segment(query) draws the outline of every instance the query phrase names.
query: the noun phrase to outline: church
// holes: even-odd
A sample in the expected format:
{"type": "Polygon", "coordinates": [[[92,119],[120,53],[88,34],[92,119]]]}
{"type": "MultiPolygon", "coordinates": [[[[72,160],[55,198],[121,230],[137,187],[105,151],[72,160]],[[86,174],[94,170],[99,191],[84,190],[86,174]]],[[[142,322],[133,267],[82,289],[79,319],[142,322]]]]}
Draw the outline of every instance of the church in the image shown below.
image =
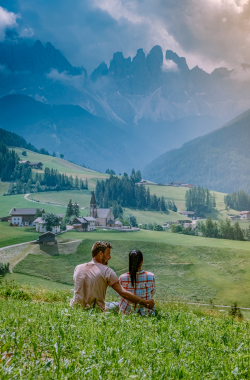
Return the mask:
{"type": "Polygon", "coordinates": [[[115,218],[113,213],[111,209],[110,208],[104,209],[106,208],[97,208],[97,205],[95,195],[93,190],[90,203],[90,217],[91,217],[96,219],[96,224],[99,226],[114,227],[115,225],[115,218]]]}

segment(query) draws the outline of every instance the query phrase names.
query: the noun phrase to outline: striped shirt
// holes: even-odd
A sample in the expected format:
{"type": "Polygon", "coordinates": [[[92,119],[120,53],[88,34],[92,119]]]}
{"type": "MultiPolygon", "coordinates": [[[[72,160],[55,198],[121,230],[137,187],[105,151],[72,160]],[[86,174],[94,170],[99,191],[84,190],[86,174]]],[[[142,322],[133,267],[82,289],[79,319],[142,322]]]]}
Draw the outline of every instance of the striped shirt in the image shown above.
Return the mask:
{"type": "MultiPolygon", "coordinates": [[[[148,300],[152,298],[155,292],[155,278],[153,273],[144,271],[142,271],[136,273],[136,283],[134,287],[132,285],[130,276],[129,272],[121,275],[119,281],[122,287],[126,290],[138,296],[143,299],[148,300]]],[[[122,297],[119,306],[120,312],[126,314],[134,313],[138,313],[142,315],[149,315],[154,314],[154,310],[150,310],[138,304],[132,304],[122,297]]]]}

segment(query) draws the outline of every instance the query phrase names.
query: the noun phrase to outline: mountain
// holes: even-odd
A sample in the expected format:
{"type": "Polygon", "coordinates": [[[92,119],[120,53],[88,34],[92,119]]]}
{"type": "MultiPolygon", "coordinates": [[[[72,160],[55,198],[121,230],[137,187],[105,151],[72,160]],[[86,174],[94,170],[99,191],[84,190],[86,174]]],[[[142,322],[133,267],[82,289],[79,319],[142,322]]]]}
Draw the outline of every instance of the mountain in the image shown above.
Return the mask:
{"type": "Polygon", "coordinates": [[[8,41],[0,44],[0,63],[8,68],[12,72],[17,72],[28,71],[33,74],[41,75],[53,69],[57,69],[59,73],[66,71],[72,75],[80,75],[82,71],[87,72],[84,68],[80,69],[72,66],[59,50],[55,49],[51,43],[47,42],[45,48],[38,39],[32,47],[27,46],[27,44],[21,40],[20,43],[12,43],[8,41]]]}
{"type": "Polygon", "coordinates": [[[44,155],[49,155],[49,152],[47,151],[43,148],[40,149],[40,151],[33,146],[32,144],[28,143],[27,142],[24,138],[20,136],[15,133],[10,132],[0,128],[0,141],[2,142],[9,147],[18,147],[27,149],[33,151],[37,153],[46,154],[44,155]]]}
{"type": "Polygon", "coordinates": [[[9,95],[0,99],[0,127],[9,131],[20,134],[30,143],[34,145],[38,148],[47,148],[51,154],[54,150],[57,154],[64,154],[66,159],[71,160],[80,165],[84,164],[89,167],[103,171],[110,167],[119,172],[123,170],[131,170],[132,167],[138,167],[141,161],[145,161],[146,157],[151,157],[148,153],[149,149],[145,141],[139,147],[130,134],[125,132],[105,119],[99,118],[95,116],[78,106],[68,105],[50,105],[44,104],[24,95],[9,95]]]}
{"type": "MultiPolygon", "coordinates": [[[[13,42],[9,40],[0,43],[0,98],[15,94],[32,98],[40,103],[51,107],[45,108],[57,110],[56,117],[63,123],[58,112],[62,112],[64,106],[72,107],[68,113],[74,118],[76,105],[94,117],[94,125],[106,125],[108,134],[113,129],[116,137],[121,136],[127,146],[125,150],[114,155],[115,149],[106,154],[115,163],[118,171],[124,170],[124,163],[133,161],[131,156],[125,156],[130,149],[142,167],[167,150],[181,147],[183,143],[212,131],[250,107],[250,86],[242,81],[237,81],[230,71],[225,68],[219,68],[208,74],[197,66],[190,70],[184,57],[180,57],[169,49],[165,53],[159,45],[154,46],[148,54],[139,48],[134,57],[124,57],[123,52],[116,52],[109,64],[102,62],[89,76],[84,68],[75,67],[49,42],[44,46],[39,40],[31,47],[21,40],[13,42]],[[117,156],[124,157],[118,160],[117,156]]],[[[36,128],[31,134],[29,127],[32,124],[27,116],[20,127],[19,133],[26,136],[28,142],[34,141],[40,128],[36,128]]],[[[72,145],[73,149],[67,149],[68,159],[79,162],[77,157],[74,133],[68,135],[68,148],[72,145]]],[[[37,116],[29,109],[30,114],[35,118],[35,125],[42,125],[45,119],[36,103],[37,116]]],[[[94,141],[91,129],[83,131],[80,121],[77,132],[94,141]]],[[[14,130],[15,121],[11,125],[6,118],[4,123],[7,129],[14,130]]],[[[13,108],[8,104],[9,113],[14,113],[17,105],[14,101],[13,108]]],[[[65,126],[70,129],[72,124],[68,116],[65,126]]],[[[51,150],[51,143],[49,139],[44,147],[51,150]]],[[[96,135],[102,134],[104,130],[96,131],[96,135]]],[[[249,68],[246,64],[243,69],[247,71],[249,68]]],[[[61,144],[56,149],[61,149],[61,144]]]]}
{"type": "Polygon", "coordinates": [[[242,189],[250,193],[250,177],[249,173],[250,163],[250,109],[225,125],[221,128],[202,137],[197,138],[185,144],[180,148],[169,151],[151,162],[143,171],[143,177],[152,181],[164,183],[177,182],[184,182],[204,186],[217,191],[226,192],[230,192],[242,189]]]}

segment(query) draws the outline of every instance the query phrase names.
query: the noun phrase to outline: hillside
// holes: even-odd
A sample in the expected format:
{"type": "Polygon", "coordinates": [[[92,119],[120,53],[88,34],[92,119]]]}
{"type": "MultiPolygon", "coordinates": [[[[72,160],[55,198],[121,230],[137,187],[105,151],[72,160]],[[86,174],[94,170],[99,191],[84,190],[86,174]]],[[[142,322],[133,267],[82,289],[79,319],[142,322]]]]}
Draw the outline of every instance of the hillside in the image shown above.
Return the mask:
{"type": "Polygon", "coordinates": [[[130,170],[134,166],[139,165],[139,160],[145,160],[148,155],[144,149],[148,144],[144,142],[143,147],[138,145],[130,134],[125,132],[121,129],[107,120],[93,115],[79,106],[71,105],[51,105],[44,104],[24,95],[9,95],[0,99],[0,127],[12,132],[20,134],[29,142],[39,148],[47,148],[51,154],[55,151],[57,155],[64,154],[67,159],[75,162],[81,165],[83,164],[94,169],[104,171],[110,166],[117,171],[124,170],[122,171],[130,170]]]}
{"type": "Polygon", "coordinates": [[[222,192],[230,192],[242,189],[249,193],[250,191],[250,179],[249,175],[250,157],[250,109],[219,129],[204,136],[193,140],[188,143],[184,144],[181,148],[169,151],[151,162],[143,171],[143,176],[151,181],[167,183],[174,181],[176,182],[181,181],[210,188],[211,189],[222,192]]]}
{"type": "MultiPolygon", "coordinates": [[[[115,232],[103,233],[97,231],[92,234],[87,234],[84,240],[77,246],[73,252],[60,252],[60,244],[56,247],[40,247],[36,245],[30,248],[29,254],[13,268],[14,272],[49,280],[64,284],[73,285],[73,275],[75,266],[90,260],[91,247],[99,236],[109,241],[112,246],[112,258],[109,264],[118,276],[127,271],[128,265],[128,253],[134,249],[140,249],[144,256],[143,268],[154,273],[156,280],[156,300],[181,299],[191,301],[201,301],[207,303],[212,299],[214,304],[229,305],[236,301],[242,307],[250,307],[248,292],[241,289],[248,289],[250,284],[249,275],[250,266],[249,259],[249,250],[223,248],[185,246],[177,245],[177,241],[173,244],[156,241],[156,235],[154,241],[149,241],[146,235],[142,233],[130,233],[131,238],[123,239],[129,233],[121,233],[117,240],[115,232]],[[144,236],[145,240],[139,240],[144,236]]],[[[61,237],[65,239],[69,232],[61,237]]]]}

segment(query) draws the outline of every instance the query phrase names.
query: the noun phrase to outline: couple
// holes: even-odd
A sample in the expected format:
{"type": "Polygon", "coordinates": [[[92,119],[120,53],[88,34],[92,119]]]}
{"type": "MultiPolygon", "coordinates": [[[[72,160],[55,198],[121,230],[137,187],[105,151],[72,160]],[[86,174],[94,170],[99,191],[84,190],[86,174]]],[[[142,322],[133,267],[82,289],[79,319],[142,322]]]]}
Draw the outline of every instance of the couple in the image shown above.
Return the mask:
{"type": "Polygon", "coordinates": [[[88,263],[78,265],[75,269],[73,278],[75,283],[74,292],[74,296],[69,305],[79,304],[85,308],[96,307],[103,311],[111,309],[118,308],[118,303],[105,303],[106,290],[108,286],[112,287],[121,297],[119,308],[120,312],[125,314],[136,313],[143,315],[147,315],[154,314],[154,300],[151,298],[155,291],[155,280],[153,274],[142,270],[143,256],[140,251],[134,250],[129,253],[129,272],[121,275],[119,279],[113,270],[107,266],[108,262],[111,258],[111,251],[112,247],[108,242],[97,241],[92,248],[92,260],[88,263]]]}

